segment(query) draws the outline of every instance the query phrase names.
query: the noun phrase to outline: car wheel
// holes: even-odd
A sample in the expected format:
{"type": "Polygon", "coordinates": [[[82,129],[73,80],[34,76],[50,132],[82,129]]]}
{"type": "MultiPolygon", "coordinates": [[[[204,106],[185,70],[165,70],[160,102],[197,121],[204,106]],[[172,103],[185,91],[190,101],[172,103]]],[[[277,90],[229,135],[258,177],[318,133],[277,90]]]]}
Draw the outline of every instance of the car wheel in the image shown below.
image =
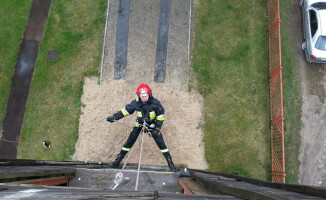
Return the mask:
{"type": "Polygon", "coordinates": [[[303,8],[304,0],[299,0],[299,7],[301,10],[302,6],[303,8]]]}
{"type": "Polygon", "coordinates": [[[306,49],[307,45],[306,41],[304,41],[301,46],[301,49],[304,50],[306,49]]]}

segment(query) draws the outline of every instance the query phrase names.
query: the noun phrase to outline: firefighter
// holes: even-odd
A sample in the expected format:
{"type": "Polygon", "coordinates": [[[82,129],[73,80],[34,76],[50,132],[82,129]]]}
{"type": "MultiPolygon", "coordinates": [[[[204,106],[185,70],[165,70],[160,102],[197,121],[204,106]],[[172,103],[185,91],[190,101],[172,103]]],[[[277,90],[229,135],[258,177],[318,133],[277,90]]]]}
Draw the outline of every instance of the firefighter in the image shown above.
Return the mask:
{"type": "Polygon", "coordinates": [[[142,129],[143,122],[145,121],[148,127],[147,127],[160,150],[166,159],[169,167],[172,172],[176,172],[176,169],[173,163],[171,156],[162,136],[160,129],[161,129],[164,119],[164,109],[160,102],[155,98],[152,95],[151,89],[148,85],[143,83],[137,87],[137,96],[135,100],[134,100],[119,111],[112,115],[107,118],[107,121],[112,123],[115,121],[132,114],[136,111],[137,119],[135,125],[122,149],[115,160],[109,165],[114,168],[118,167],[120,163],[124,157],[132,147],[136,141],[142,129]]]}

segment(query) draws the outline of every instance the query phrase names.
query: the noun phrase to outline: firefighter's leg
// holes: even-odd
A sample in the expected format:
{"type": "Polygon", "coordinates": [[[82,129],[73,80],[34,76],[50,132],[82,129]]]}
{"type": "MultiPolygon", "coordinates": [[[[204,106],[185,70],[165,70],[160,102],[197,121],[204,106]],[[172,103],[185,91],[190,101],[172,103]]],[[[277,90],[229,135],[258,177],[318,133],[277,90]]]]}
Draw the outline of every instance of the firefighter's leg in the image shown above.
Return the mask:
{"type": "Polygon", "coordinates": [[[110,164],[111,167],[114,168],[118,167],[120,163],[123,159],[125,155],[129,152],[131,148],[134,144],[138,137],[141,130],[141,128],[139,128],[133,127],[135,128],[131,131],[129,136],[126,142],[123,146],[120,152],[115,160],[115,161],[110,164]]]}
{"type": "Polygon", "coordinates": [[[173,163],[172,158],[166,145],[163,138],[162,134],[157,135],[159,136],[153,137],[156,143],[160,149],[160,150],[166,159],[171,172],[176,172],[176,169],[173,163]]]}

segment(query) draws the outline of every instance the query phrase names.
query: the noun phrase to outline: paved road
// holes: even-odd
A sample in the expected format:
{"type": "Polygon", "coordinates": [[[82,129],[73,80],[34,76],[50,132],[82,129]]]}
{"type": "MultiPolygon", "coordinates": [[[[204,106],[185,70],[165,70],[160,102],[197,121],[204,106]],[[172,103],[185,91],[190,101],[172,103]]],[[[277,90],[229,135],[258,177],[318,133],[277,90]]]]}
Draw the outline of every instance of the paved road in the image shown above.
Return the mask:
{"type": "Polygon", "coordinates": [[[290,14],[291,14],[290,19],[292,19],[291,24],[299,24],[296,26],[291,26],[290,30],[292,37],[297,57],[299,71],[301,80],[302,98],[303,103],[301,112],[301,118],[303,125],[301,132],[301,152],[300,159],[301,163],[300,170],[300,178],[299,183],[301,184],[326,187],[326,108],[326,104],[325,100],[326,96],[326,69],[324,65],[318,64],[311,64],[307,62],[301,49],[301,45],[303,40],[302,19],[301,11],[298,6],[297,1],[293,1],[293,3],[290,14]]]}

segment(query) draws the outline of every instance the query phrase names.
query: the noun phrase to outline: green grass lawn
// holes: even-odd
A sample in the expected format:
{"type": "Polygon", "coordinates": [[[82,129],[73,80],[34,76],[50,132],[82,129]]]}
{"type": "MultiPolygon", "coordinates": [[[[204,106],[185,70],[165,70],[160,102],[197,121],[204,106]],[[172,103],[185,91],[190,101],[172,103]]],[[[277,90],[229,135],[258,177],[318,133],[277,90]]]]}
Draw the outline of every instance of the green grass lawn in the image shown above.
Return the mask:
{"type": "Polygon", "coordinates": [[[0,51],[0,130],[2,130],[2,125],[9,94],[11,84],[11,80],[14,73],[14,70],[18,54],[21,38],[23,38],[24,33],[28,17],[31,4],[31,1],[11,0],[0,0],[0,51]]]}
{"type": "MultiPolygon", "coordinates": [[[[285,120],[284,122],[285,138],[286,182],[289,183],[297,184],[298,182],[299,169],[300,163],[298,159],[300,152],[300,133],[302,125],[301,120],[301,108],[302,102],[301,98],[300,89],[299,68],[297,67],[296,54],[294,50],[290,40],[291,34],[287,28],[294,25],[290,23],[289,15],[291,7],[297,8],[298,4],[298,1],[292,0],[280,0],[281,25],[282,45],[282,61],[283,83],[283,94],[284,114],[285,120]]],[[[299,8],[297,12],[300,12],[299,8]]]]}
{"type": "Polygon", "coordinates": [[[41,44],[39,53],[36,64],[33,80],[31,86],[21,137],[21,143],[18,150],[18,158],[48,160],[70,160],[74,152],[75,143],[77,140],[81,101],[83,82],[85,76],[97,76],[99,72],[99,67],[101,56],[105,22],[106,6],[107,0],[73,0],[69,1],[52,1],[52,3],[44,39],[41,44]],[[58,59],[54,61],[47,60],[47,52],[52,49],[58,51],[59,55],[58,59]],[[51,151],[42,148],[42,140],[47,140],[51,141],[51,151]]]}
{"type": "Polygon", "coordinates": [[[194,45],[192,53],[192,67],[198,75],[198,89],[204,95],[205,107],[205,124],[204,122],[206,158],[208,162],[210,171],[221,171],[263,179],[270,179],[270,137],[269,116],[268,37],[268,15],[267,2],[263,0],[244,1],[240,0],[226,1],[204,0],[206,1],[196,1],[194,5],[195,20],[194,35],[194,45]]]}

